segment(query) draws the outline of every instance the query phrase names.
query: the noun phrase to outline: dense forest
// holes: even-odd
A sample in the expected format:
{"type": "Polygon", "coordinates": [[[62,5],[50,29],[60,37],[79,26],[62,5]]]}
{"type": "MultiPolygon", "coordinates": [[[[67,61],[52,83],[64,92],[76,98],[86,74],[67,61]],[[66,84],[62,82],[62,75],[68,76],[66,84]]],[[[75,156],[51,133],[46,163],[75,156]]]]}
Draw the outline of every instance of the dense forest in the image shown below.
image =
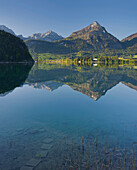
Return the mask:
{"type": "Polygon", "coordinates": [[[40,55],[42,59],[42,55],[43,56],[43,60],[47,58],[47,54],[49,53],[51,57],[48,58],[53,58],[53,56],[54,54],[54,58],[58,59],[59,58],[69,58],[74,57],[74,58],[78,56],[81,57],[91,57],[110,56],[114,56],[126,58],[133,58],[135,54],[136,56],[137,54],[137,42],[134,40],[125,42],[121,42],[123,48],[121,49],[111,49],[107,48],[100,50],[94,50],[92,46],[93,45],[88,44],[86,41],[77,39],[78,40],[72,40],[66,39],[68,40],[62,40],[54,42],[49,42],[37,40],[27,40],[26,43],[33,58],[35,61],[40,55]]]}
{"type": "Polygon", "coordinates": [[[11,34],[4,31],[0,31],[0,62],[34,62],[30,54],[29,53],[28,49],[24,42],[19,38],[11,34]]]}

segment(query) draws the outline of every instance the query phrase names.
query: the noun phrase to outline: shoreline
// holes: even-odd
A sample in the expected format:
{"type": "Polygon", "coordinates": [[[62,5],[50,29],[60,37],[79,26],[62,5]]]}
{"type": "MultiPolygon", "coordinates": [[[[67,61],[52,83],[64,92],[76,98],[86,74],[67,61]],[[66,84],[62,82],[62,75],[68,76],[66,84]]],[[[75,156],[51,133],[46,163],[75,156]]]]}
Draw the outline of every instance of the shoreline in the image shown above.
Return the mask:
{"type": "Polygon", "coordinates": [[[0,62],[0,64],[34,64],[35,62],[36,61],[32,62],[0,62]]]}

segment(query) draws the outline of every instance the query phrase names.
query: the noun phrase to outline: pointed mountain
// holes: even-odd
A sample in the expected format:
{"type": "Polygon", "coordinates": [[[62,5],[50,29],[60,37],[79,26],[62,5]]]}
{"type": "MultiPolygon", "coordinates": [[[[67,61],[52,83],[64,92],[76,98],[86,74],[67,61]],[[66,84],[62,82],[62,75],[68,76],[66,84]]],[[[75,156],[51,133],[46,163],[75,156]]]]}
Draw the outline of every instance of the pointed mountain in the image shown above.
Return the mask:
{"type": "Polygon", "coordinates": [[[10,29],[4,25],[0,25],[0,30],[2,30],[11,34],[15,36],[15,33],[10,29]]]}
{"type": "Polygon", "coordinates": [[[36,33],[28,37],[28,39],[41,40],[45,40],[50,42],[58,40],[65,39],[63,37],[52,31],[49,31],[45,33],[36,33]]]}
{"type": "Polygon", "coordinates": [[[120,41],[112,35],[106,31],[106,29],[100,25],[96,20],[95,22],[94,22],[88,26],[82,29],[71,34],[68,38],[68,39],[73,40],[79,39],[84,40],[94,48],[94,50],[101,50],[106,48],[111,49],[122,49],[122,46],[120,41]]]}

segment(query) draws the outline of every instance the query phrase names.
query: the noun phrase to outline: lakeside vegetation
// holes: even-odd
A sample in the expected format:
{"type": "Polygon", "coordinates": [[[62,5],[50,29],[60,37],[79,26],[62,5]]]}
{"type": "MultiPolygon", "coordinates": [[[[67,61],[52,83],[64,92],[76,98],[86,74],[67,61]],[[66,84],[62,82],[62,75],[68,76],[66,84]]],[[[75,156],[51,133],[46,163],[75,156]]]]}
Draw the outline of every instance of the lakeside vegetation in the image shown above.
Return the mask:
{"type": "Polygon", "coordinates": [[[75,65],[88,65],[86,66],[96,65],[96,64],[101,67],[109,66],[112,67],[118,67],[120,65],[129,65],[136,66],[137,64],[137,57],[135,54],[134,57],[129,59],[127,58],[120,57],[114,56],[104,56],[96,58],[91,57],[79,56],[71,57],[59,55],[55,54],[57,55],[46,54],[44,55],[40,54],[37,59],[37,60],[34,61],[42,63],[48,63],[46,64],[52,63],[70,65],[74,64],[75,65]]]}
{"type": "Polygon", "coordinates": [[[129,50],[113,50],[109,51],[111,50],[99,51],[94,52],[92,51],[82,51],[74,52],[70,52],[70,51],[69,49],[69,53],[56,53],[40,51],[36,51],[35,48],[29,48],[29,50],[31,54],[32,55],[34,60],[38,60],[53,59],[70,58],[75,58],[79,57],[84,58],[82,57],[87,58],[99,58],[103,56],[109,57],[110,56],[114,56],[127,59],[131,59],[136,57],[137,55],[137,47],[134,52],[134,50],[127,51],[129,50]]]}

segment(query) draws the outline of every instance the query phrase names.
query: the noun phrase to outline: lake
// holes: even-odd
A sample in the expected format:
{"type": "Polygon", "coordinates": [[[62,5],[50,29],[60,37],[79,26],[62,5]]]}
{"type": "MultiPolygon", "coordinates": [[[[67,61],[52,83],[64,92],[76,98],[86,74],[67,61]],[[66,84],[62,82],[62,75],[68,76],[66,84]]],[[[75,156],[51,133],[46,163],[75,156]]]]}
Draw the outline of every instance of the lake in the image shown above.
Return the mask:
{"type": "Polygon", "coordinates": [[[110,67],[86,66],[53,64],[37,63],[34,65],[26,65],[20,64],[8,65],[1,65],[0,70],[0,170],[22,169],[41,169],[93,169],[98,166],[99,169],[106,169],[111,162],[117,162],[115,166],[123,167],[126,166],[132,168],[136,166],[136,162],[134,162],[136,156],[137,130],[137,71],[136,67],[128,66],[110,67]],[[126,157],[126,161],[122,159],[126,157]]]}

